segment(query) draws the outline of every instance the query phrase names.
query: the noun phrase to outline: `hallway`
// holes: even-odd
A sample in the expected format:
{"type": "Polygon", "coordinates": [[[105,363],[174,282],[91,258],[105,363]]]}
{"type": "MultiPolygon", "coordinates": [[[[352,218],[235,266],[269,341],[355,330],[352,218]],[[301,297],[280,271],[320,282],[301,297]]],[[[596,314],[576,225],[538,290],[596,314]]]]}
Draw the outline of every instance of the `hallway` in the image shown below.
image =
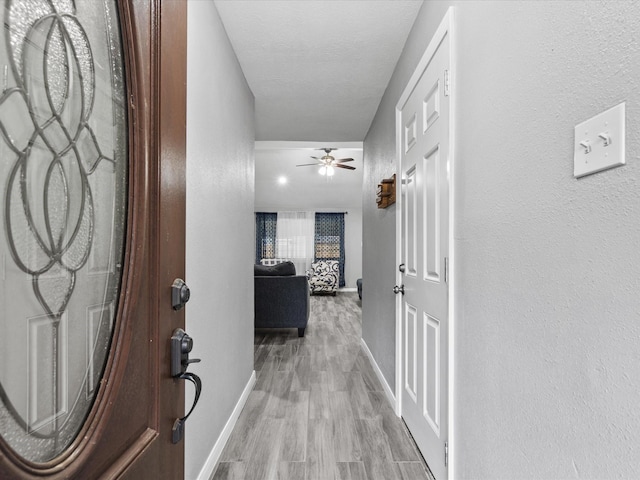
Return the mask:
{"type": "Polygon", "coordinates": [[[257,330],[255,334],[255,368],[257,380],[220,459],[219,464],[212,478],[216,480],[252,479],[363,480],[367,479],[402,480],[432,479],[400,419],[396,417],[366,356],[361,350],[361,308],[356,293],[342,293],[335,297],[311,297],[311,312],[305,338],[298,338],[296,330],[257,330]]]}

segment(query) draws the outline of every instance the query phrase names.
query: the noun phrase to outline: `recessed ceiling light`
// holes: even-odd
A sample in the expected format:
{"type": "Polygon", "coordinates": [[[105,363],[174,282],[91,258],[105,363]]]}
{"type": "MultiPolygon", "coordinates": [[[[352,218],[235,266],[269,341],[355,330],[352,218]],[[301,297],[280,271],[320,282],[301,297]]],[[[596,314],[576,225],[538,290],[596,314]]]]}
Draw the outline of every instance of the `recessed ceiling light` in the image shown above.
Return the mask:
{"type": "Polygon", "coordinates": [[[278,183],[282,185],[286,184],[287,182],[287,178],[283,176],[280,176],[278,179],[278,183]]]}

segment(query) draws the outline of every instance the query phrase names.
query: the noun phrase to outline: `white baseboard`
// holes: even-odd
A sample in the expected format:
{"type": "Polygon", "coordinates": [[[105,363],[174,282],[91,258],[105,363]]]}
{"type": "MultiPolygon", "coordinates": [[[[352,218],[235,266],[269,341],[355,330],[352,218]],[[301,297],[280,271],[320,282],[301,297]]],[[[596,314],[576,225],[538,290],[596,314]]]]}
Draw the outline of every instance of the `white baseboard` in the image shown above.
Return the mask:
{"type": "Polygon", "coordinates": [[[343,287],[338,289],[339,292],[357,292],[357,288],[347,287],[343,287]]]}
{"type": "Polygon", "coordinates": [[[389,402],[395,413],[396,411],[396,400],[393,391],[390,387],[382,373],[379,367],[366,343],[362,337],[361,340],[361,347],[369,359],[373,367],[375,373],[383,387],[384,391],[389,402]]]}
{"type": "Polygon", "coordinates": [[[247,401],[249,395],[256,381],[256,373],[254,369],[233,411],[225,425],[197,478],[200,480],[207,480],[211,478],[223,450],[234,428],[239,416],[247,401]]]}

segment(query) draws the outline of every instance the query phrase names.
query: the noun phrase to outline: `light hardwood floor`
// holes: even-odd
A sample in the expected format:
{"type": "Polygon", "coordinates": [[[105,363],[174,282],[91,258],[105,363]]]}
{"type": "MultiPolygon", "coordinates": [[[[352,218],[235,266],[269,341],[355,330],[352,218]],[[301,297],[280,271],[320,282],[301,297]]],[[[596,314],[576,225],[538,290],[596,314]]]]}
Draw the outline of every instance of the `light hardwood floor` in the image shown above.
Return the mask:
{"type": "Polygon", "coordinates": [[[296,330],[257,330],[255,334],[255,366],[257,380],[223,453],[212,479],[217,480],[366,480],[433,480],[403,423],[393,412],[367,357],[361,350],[361,307],[356,293],[340,293],[336,296],[311,296],[311,316],[304,338],[298,338],[296,330]]]}

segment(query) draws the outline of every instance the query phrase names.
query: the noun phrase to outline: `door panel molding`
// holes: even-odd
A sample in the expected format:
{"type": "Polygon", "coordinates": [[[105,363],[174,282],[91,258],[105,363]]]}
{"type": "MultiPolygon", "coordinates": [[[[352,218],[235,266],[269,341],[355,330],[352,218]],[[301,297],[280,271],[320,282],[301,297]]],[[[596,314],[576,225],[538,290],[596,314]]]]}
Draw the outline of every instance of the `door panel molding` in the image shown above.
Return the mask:
{"type": "Polygon", "coordinates": [[[437,79],[432,88],[423,101],[423,134],[438,120],[440,111],[440,79],[437,79]]]}
{"type": "Polygon", "coordinates": [[[405,344],[404,348],[405,356],[405,389],[408,394],[414,403],[417,403],[417,365],[418,361],[417,348],[417,309],[409,304],[405,304],[405,324],[404,328],[405,336],[404,340],[405,344]]]}
{"type": "Polygon", "coordinates": [[[416,236],[417,234],[417,211],[418,201],[416,184],[418,184],[416,165],[412,165],[407,171],[405,179],[401,172],[402,181],[407,183],[403,189],[401,196],[406,208],[401,213],[404,217],[404,226],[405,230],[404,235],[405,248],[404,250],[405,258],[402,258],[398,264],[404,263],[406,268],[406,274],[413,277],[417,277],[418,273],[418,244],[416,236]]]}
{"type": "Polygon", "coordinates": [[[425,354],[423,359],[424,363],[423,373],[425,377],[423,380],[424,391],[423,398],[423,415],[431,427],[438,437],[440,436],[440,405],[441,389],[439,348],[440,340],[440,320],[424,312],[423,317],[423,341],[425,354]],[[427,391],[432,391],[434,394],[430,399],[427,395],[427,391]],[[425,388],[432,383],[436,388],[429,389],[425,388]],[[430,342],[429,333],[431,333],[432,340],[430,342]]]}
{"type": "Polygon", "coordinates": [[[423,160],[423,168],[425,185],[422,211],[424,232],[423,237],[423,258],[424,264],[423,269],[424,275],[424,279],[438,283],[441,281],[440,242],[441,227],[439,206],[440,196],[440,181],[433,182],[433,178],[440,178],[441,161],[439,144],[436,147],[426,154],[423,160]],[[434,220],[429,223],[429,219],[434,220]]]}

